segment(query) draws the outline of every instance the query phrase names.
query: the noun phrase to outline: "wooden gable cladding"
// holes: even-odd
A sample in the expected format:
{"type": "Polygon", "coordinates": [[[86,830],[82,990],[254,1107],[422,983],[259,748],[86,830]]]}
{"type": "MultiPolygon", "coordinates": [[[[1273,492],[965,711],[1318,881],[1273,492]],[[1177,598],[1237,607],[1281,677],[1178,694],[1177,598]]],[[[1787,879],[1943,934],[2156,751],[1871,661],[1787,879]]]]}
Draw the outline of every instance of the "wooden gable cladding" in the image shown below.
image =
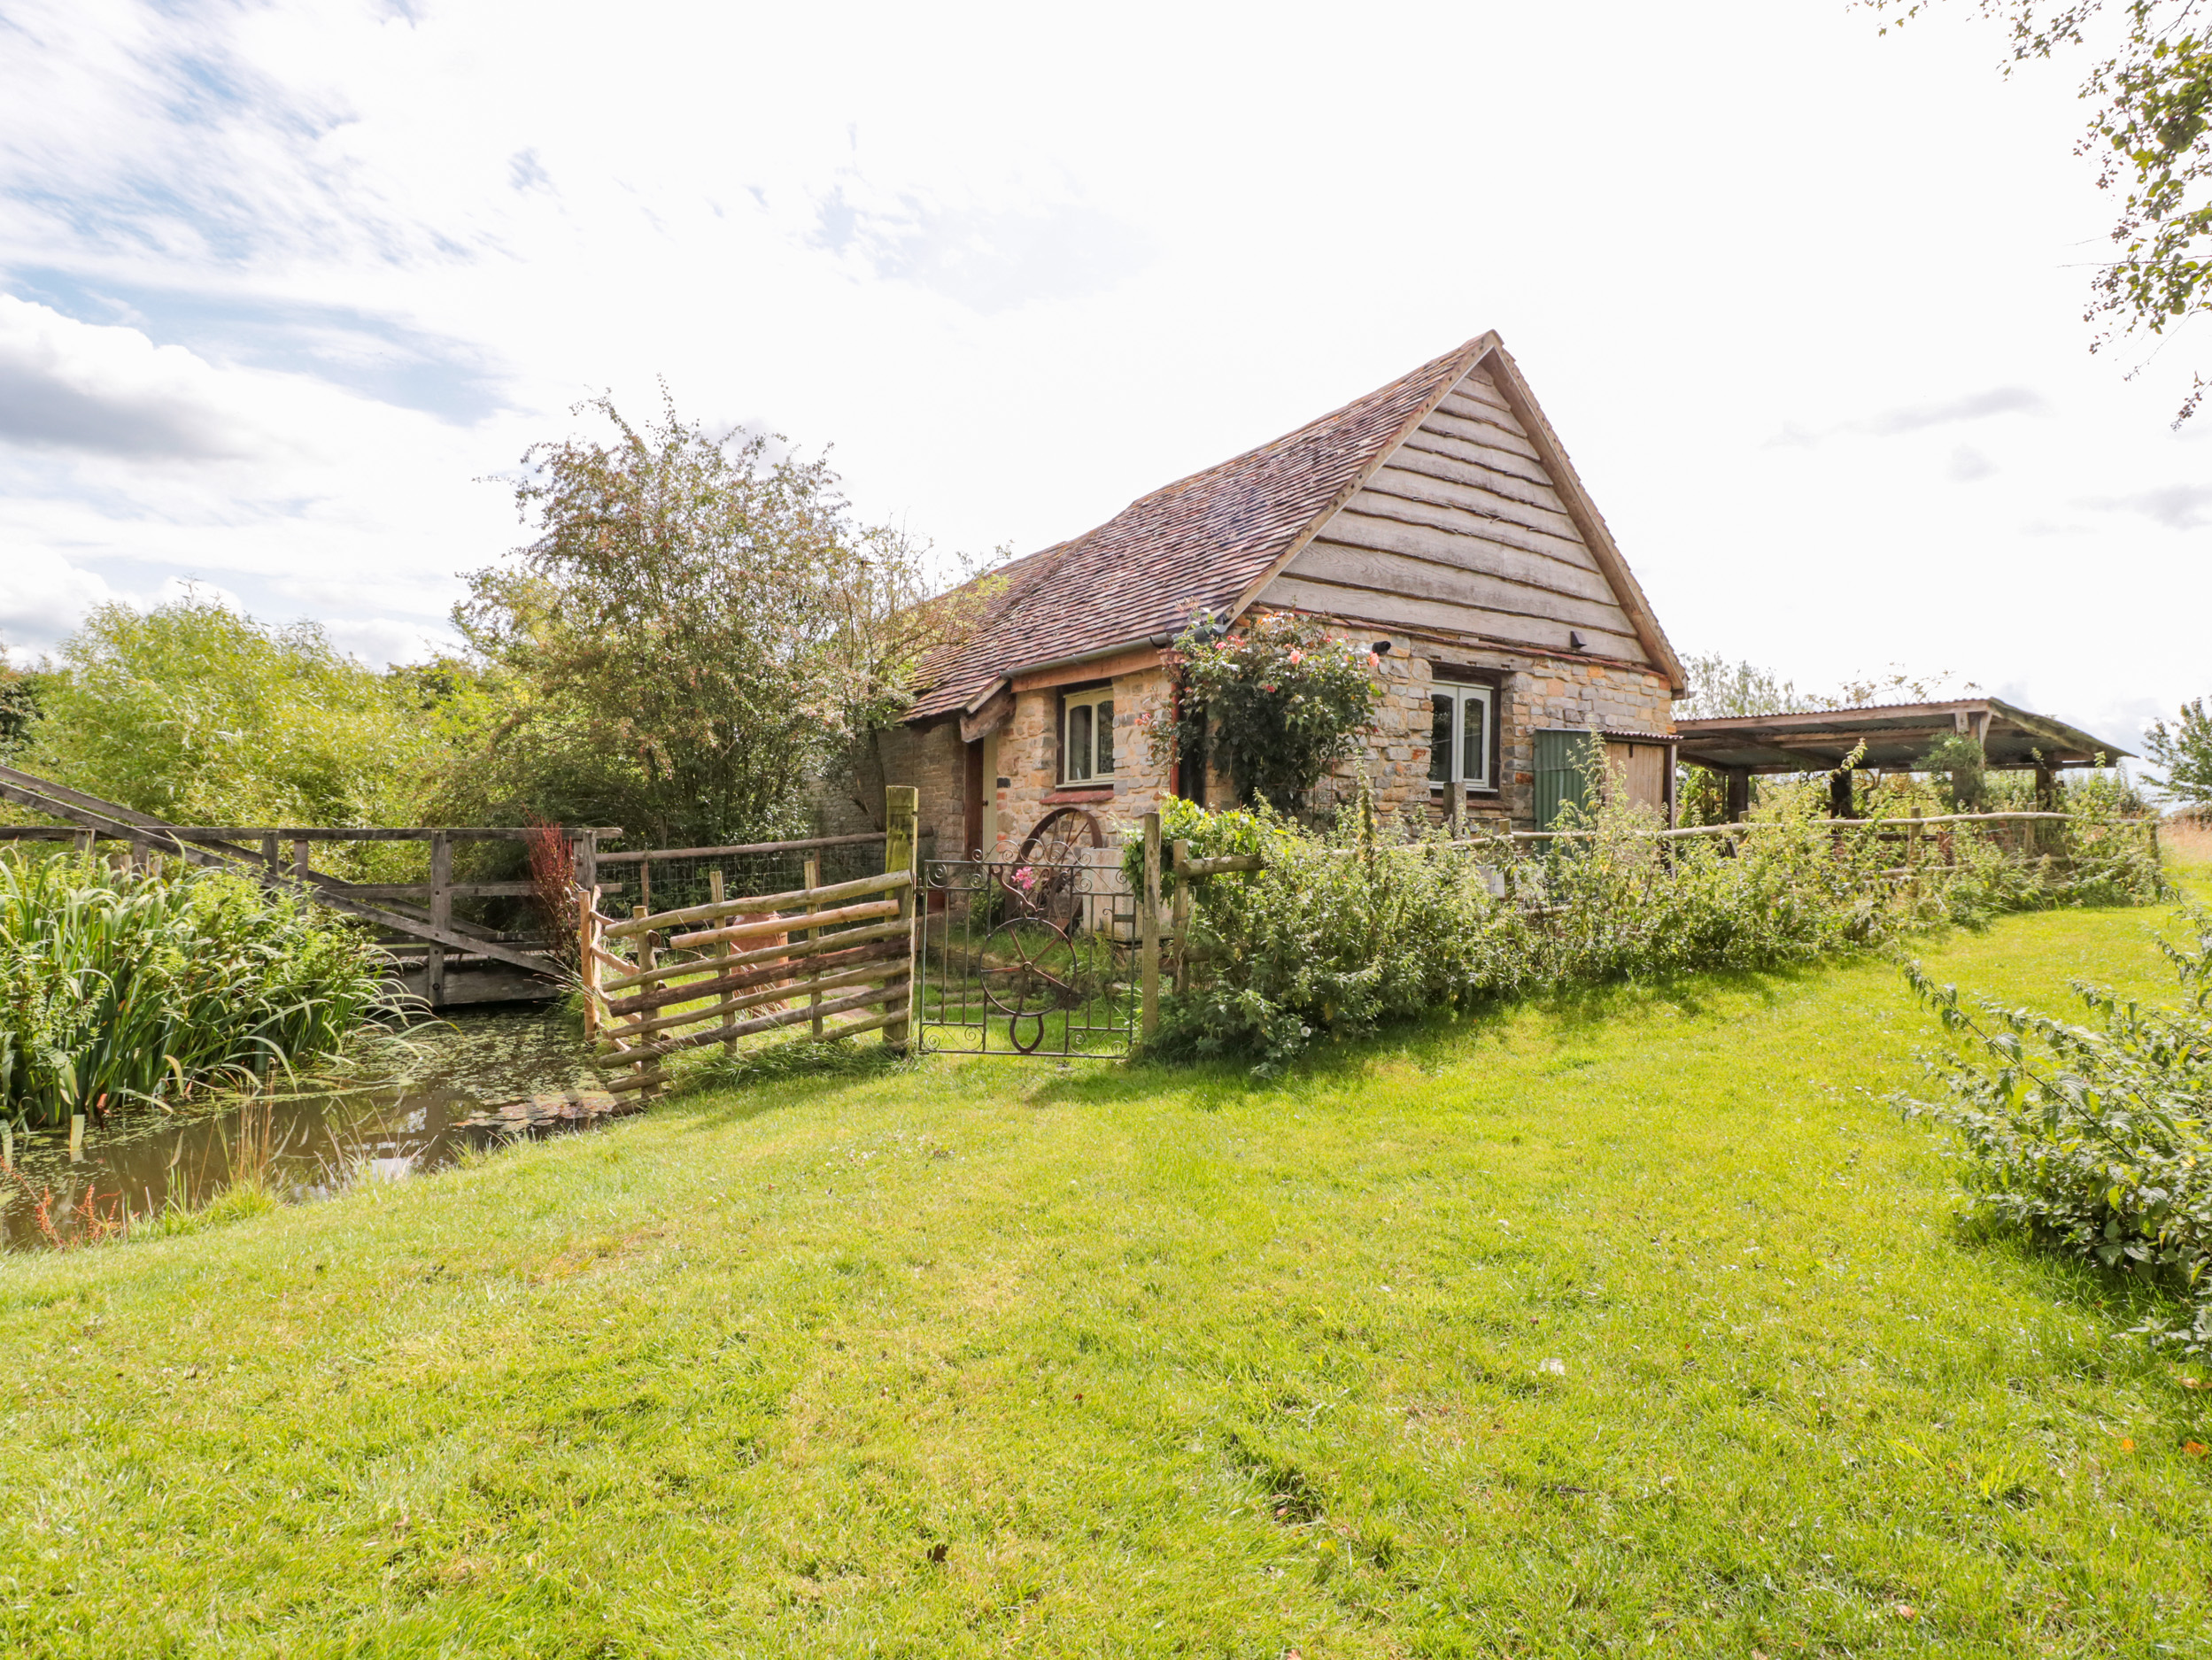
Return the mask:
{"type": "Polygon", "coordinates": [[[1464,635],[1554,652],[1575,650],[1570,635],[1582,635],[1582,653],[1651,666],[1664,672],[1586,537],[1543,451],[1485,366],[1471,370],[1284,567],[1259,597],[1261,603],[1357,619],[1383,626],[1464,635]]]}

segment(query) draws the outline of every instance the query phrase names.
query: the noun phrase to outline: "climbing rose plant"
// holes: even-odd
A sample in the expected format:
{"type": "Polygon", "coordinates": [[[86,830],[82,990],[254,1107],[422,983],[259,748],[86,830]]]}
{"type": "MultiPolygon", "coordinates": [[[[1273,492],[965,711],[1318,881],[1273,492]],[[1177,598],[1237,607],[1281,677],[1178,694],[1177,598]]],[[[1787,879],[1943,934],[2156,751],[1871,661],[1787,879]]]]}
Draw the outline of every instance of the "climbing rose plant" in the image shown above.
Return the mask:
{"type": "Polygon", "coordinates": [[[1333,761],[1357,754],[1362,737],[1373,731],[1381,695],[1375,656],[1363,646],[1331,637],[1317,619],[1277,614],[1260,616],[1233,633],[1210,616],[1201,616],[1178,637],[1169,660],[1177,688],[1177,719],[1151,728],[1155,763],[1164,767],[1185,756],[1209,753],[1226,767],[1242,800],[1262,800],[1285,811],[1295,810],[1333,761]]]}

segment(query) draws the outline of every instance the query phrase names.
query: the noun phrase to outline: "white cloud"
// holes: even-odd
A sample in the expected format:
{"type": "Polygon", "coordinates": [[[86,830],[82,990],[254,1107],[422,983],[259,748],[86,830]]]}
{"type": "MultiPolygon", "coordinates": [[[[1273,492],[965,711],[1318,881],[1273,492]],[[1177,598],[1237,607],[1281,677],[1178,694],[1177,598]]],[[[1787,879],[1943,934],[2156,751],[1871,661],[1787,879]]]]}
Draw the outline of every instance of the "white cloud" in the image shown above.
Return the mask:
{"type": "Polygon", "coordinates": [[[204,460],[248,456],[268,443],[240,409],[227,405],[213,368],[178,345],[158,346],[136,328],[90,325],[0,293],[0,441],[37,449],[83,452],[140,460],[204,460]]]}
{"type": "Polygon", "coordinates": [[[957,546],[1034,548],[1090,525],[1145,490],[1288,429],[1488,327],[1504,332],[1670,629],[1820,684],[1891,659],[1999,683],[2030,668],[2036,704],[2063,714],[2200,693],[2212,567],[2173,532],[2202,528],[2200,436],[2165,431],[2190,366],[2174,352],[2132,384],[2084,350],[2078,255],[2108,211],[2070,151],[2082,118],[2069,67],[1995,75],[2004,42],[1962,10],[1884,40],[1860,10],[1728,0],[1685,12],[1613,0],[1573,9],[1409,4],[1368,31],[1295,4],[1257,30],[1236,8],[776,7],[641,0],[614,13],[560,0],[264,0],[253,5],[12,0],[0,124],[0,289],[44,308],[55,358],[6,334],[21,397],[0,452],[0,626],[52,633],[71,606],[197,571],[274,619],[313,612],[370,655],[437,637],[457,578],[521,539],[496,474],[600,388],[642,409],[664,372],[686,413],[746,415],[836,456],[862,507],[957,546]]]}

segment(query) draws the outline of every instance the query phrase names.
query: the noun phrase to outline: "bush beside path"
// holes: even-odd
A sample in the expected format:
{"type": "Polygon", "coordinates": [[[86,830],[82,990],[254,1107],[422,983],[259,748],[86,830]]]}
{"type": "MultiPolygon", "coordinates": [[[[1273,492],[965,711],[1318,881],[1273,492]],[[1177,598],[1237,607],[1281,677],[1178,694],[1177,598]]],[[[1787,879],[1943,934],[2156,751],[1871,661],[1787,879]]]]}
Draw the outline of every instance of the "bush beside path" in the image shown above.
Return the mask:
{"type": "MultiPolygon", "coordinates": [[[[2212,1388],[2120,1332],[2147,1304],[2123,1282],[1959,1224],[1945,1142],[1881,1104],[1940,1038],[1890,964],[1862,961],[1599,990],[1319,1051],[1293,1076],[939,1060],[684,1097],[622,1126],[179,1238],[0,1263],[0,1648],[21,1654],[542,1655],[1129,1653],[1281,1656],[1653,1652],[2093,1655],[2203,1652],[2212,1642],[2201,1525],[2212,1479],[2212,1388]]],[[[1921,953],[1932,974],[2053,1008],[2078,974],[2155,996],[2172,982],[2146,941],[2157,908],[2018,915],[1921,953]]]]}

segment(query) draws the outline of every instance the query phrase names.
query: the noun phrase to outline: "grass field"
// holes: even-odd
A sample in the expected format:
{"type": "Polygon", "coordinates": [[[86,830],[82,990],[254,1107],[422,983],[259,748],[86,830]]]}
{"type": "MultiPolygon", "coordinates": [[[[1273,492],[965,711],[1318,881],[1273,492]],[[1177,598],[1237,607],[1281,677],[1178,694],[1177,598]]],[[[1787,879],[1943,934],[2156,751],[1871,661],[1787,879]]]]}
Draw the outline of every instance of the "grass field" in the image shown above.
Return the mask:
{"type": "MultiPolygon", "coordinates": [[[[678,1099],[618,1128],[175,1239],[0,1263],[0,1644],[9,1654],[580,1656],[1109,1654],[1279,1656],[1604,1653],[2139,1655],[2212,1652],[2211,1461],[2212,1392],[2117,1333],[2133,1305],[2123,1287],[1954,1224],[1943,1143],[1882,1104],[1935,1035],[1882,962],[1791,975],[1705,977],[1563,1000],[1342,1051],[1272,1086],[1229,1072],[947,1060],[678,1099]]],[[[2024,916],[1930,946],[1932,967],[2008,998],[2061,1003],[2069,974],[2162,990],[2143,910],[2024,916]]]]}

